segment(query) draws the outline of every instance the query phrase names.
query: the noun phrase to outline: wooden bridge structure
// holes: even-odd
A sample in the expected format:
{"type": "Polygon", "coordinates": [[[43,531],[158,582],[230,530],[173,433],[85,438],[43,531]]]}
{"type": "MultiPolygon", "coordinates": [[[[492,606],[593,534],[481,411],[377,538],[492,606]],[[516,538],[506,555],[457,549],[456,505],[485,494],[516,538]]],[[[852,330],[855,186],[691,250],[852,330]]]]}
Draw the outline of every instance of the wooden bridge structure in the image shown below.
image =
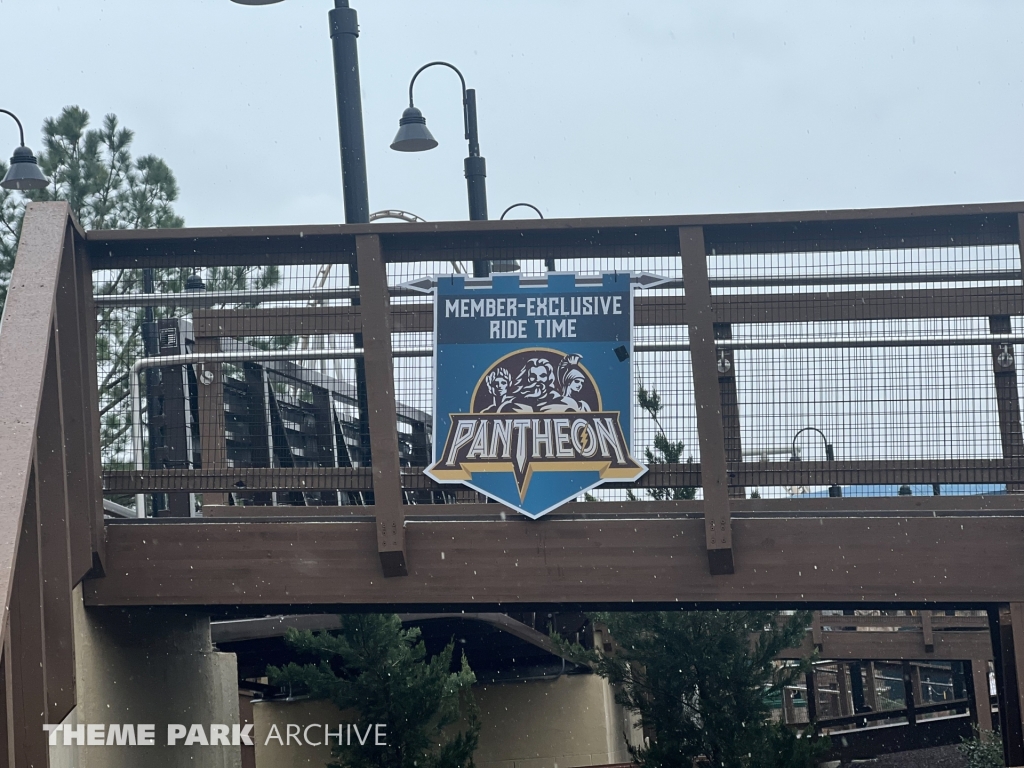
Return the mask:
{"type": "Polygon", "coordinates": [[[0,625],[0,765],[47,765],[44,724],[58,722],[75,706],[72,589],[81,583],[86,607],[188,606],[221,617],[365,609],[507,611],[549,606],[639,609],[734,607],[985,610],[999,690],[998,716],[1010,765],[1024,765],[1024,638],[1024,443],[1014,351],[1024,340],[1021,258],[1024,203],[862,211],[564,220],[83,232],[61,202],[29,205],[0,331],[0,585],[7,609],[0,625]],[[670,282],[635,299],[636,371],[671,406],[654,421],[637,409],[637,451],[659,431],[685,442],[689,463],[656,463],[639,482],[566,505],[535,522],[470,493],[442,489],[422,474],[431,443],[430,380],[432,304],[402,285],[474,260],[575,272],[628,269],[663,274],[670,282]],[[825,457],[816,443],[794,434],[813,425],[830,447],[825,457]],[[131,337],[136,319],[152,324],[152,342],[131,337]],[[146,269],[163,276],[163,291],[142,289],[146,269]],[[210,290],[184,290],[188,274],[205,275],[210,290]],[[857,488],[892,488],[889,494],[857,495],[857,488]],[[925,485],[941,495],[899,495],[925,485]],[[698,488],[696,499],[674,499],[685,488],[698,488]]]}

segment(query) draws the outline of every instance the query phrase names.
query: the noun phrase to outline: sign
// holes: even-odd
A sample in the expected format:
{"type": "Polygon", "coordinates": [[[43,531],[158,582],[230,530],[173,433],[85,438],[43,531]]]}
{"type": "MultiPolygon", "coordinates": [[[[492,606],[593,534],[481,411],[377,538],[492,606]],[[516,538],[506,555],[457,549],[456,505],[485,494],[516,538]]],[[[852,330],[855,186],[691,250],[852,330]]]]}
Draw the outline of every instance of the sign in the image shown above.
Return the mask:
{"type": "Polygon", "coordinates": [[[633,281],[630,273],[606,273],[595,279],[579,279],[573,274],[549,274],[546,279],[521,280],[519,275],[499,275],[479,280],[457,275],[438,277],[435,289],[435,379],[433,461],[425,473],[439,483],[466,485],[534,519],[607,481],[633,481],[648,470],[632,457],[631,417],[634,400],[632,371],[633,281]]]}

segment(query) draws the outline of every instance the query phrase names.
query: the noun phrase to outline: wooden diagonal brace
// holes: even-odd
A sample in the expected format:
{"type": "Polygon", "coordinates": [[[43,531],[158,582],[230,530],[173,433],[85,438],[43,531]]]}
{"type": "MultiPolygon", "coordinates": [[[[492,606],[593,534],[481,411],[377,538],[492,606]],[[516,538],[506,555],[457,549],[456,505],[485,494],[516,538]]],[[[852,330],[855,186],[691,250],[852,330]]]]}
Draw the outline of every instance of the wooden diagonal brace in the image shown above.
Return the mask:
{"type": "Polygon", "coordinates": [[[706,543],[710,570],[713,575],[734,574],[729,488],[714,332],[714,322],[703,232],[701,227],[681,227],[679,231],[681,257],[686,299],[686,321],[688,326],[701,461],[706,543]]]}
{"type": "Polygon", "coordinates": [[[400,469],[390,321],[390,307],[385,264],[382,256],[379,237],[374,234],[356,237],[357,260],[360,279],[360,293],[363,342],[366,377],[367,403],[378,549],[384,576],[408,576],[405,546],[404,512],[400,469]]]}

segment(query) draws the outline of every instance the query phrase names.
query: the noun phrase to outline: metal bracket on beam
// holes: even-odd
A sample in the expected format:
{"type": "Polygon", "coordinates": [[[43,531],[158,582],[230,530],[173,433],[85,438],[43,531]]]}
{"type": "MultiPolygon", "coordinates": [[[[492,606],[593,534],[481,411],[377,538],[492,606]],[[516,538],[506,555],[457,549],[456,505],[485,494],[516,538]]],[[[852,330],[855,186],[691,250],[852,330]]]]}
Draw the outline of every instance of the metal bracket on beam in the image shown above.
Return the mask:
{"type": "Polygon", "coordinates": [[[701,461],[706,543],[710,571],[712,575],[734,574],[729,486],[718,372],[718,360],[714,329],[714,321],[703,231],[701,227],[681,227],[679,231],[683,277],[686,288],[685,320],[688,326],[701,461]]]}

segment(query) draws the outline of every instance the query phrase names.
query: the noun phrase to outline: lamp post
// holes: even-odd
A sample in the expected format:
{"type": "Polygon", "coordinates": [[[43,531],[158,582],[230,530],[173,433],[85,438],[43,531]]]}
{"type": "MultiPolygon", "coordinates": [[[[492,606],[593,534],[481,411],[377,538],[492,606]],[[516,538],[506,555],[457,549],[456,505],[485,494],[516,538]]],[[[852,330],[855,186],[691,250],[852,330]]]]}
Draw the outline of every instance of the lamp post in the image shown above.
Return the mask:
{"type": "MultiPolygon", "coordinates": [[[[358,33],[357,11],[349,7],[349,0],[335,0],[334,7],[329,13],[330,34],[332,42],[341,157],[345,223],[369,223],[369,208],[357,43],[358,33]]],[[[360,451],[360,464],[369,467],[371,459],[364,359],[359,356],[354,362],[356,380],[360,451]]],[[[356,264],[350,264],[348,268],[350,286],[359,286],[359,276],[356,264]]],[[[270,5],[282,0],[232,0],[241,5],[270,5]]],[[[353,335],[355,347],[362,348],[362,333],[353,335]]],[[[358,298],[352,298],[352,305],[358,305],[358,298]]]]}
{"type": "Polygon", "coordinates": [[[20,145],[14,149],[10,162],[10,167],[0,183],[0,188],[23,191],[37,190],[45,188],[49,182],[38,165],[37,160],[25,143],[23,126],[15,114],[5,109],[0,109],[0,113],[10,116],[18,125],[20,137],[20,145]]]}
{"type": "MultiPolygon", "coordinates": [[[[468,155],[464,162],[470,220],[487,220],[486,177],[486,161],[480,154],[477,123],[476,97],[474,89],[467,89],[464,77],[459,69],[447,62],[435,61],[424,65],[414,73],[409,86],[409,107],[405,109],[400,120],[400,126],[391,147],[394,151],[417,152],[433,149],[438,143],[427,128],[425,119],[419,109],[414,106],[413,91],[417,77],[425,70],[434,66],[444,66],[453,70],[458,76],[462,85],[464,127],[465,137],[468,142],[468,155]]],[[[474,277],[487,277],[490,273],[490,263],[486,261],[474,261],[474,277]]]]}
{"type": "MultiPolygon", "coordinates": [[[[815,427],[809,426],[801,429],[795,434],[792,443],[791,461],[801,461],[797,449],[796,442],[800,435],[808,431],[816,432],[823,439],[827,462],[835,462],[834,450],[833,446],[821,430],[815,427]]],[[[832,483],[829,488],[829,497],[842,497],[842,489],[838,484],[832,483]]]]}

